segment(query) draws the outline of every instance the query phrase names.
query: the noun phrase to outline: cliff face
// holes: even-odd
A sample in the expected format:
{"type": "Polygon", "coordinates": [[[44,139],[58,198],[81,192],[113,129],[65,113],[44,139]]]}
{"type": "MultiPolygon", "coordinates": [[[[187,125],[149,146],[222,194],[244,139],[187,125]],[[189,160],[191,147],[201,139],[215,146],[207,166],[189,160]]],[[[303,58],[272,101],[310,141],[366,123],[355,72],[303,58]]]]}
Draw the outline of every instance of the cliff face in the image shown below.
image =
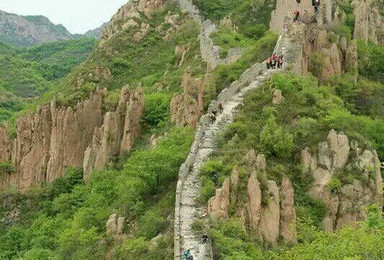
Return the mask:
{"type": "Polygon", "coordinates": [[[5,188],[10,185],[15,185],[19,190],[23,191],[34,185],[52,181],[63,175],[69,166],[81,167],[85,166],[87,174],[94,168],[101,168],[105,165],[109,157],[131,149],[134,141],[140,131],[140,119],[144,109],[144,101],[142,91],[138,90],[132,94],[127,88],[123,88],[120,102],[116,112],[102,113],[104,90],[96,90],[87,100],[80,102],[73,108],[62,108],[57,106],[54,101],[49,105],[42,106],[35,112],[19,118],[17,124],[17,137],[13,140],[8,133],[6,127],[0,127],[0,141],[2,145],[0,151],[0,161],[13,164],[16,172],[2,177],[0,189],[5,188]],[[115,138],[114,133],[106,132],[102,139],[98,140],[100,129],[108,128],[121,134],[115,136],[121,137],[119,149],[113,149],[106,147],[111,138],[115,138]],[[90,162],[88,149],[95,149],[92,154],[101,158],[96,165],[90,162]],[[96,149],[100,140],[103,149],[96,149]],[[115,124],[111,118],[116,118],[115,124]],[[123,120],[117,119],[117,115],[123,120]]]}
{"type": "Polygon", "coordinates": [[[354,39],[362,39],[366,42],[371,41],[377,44],[384,45],[384,20],[380,13],[378,1],[370,0],[352,0],[352,6],[354,9],[353,13],[355,17],[355,22],[354,39]]]}
{"type": "Polygon", "coordinates": [[[326,141],[319,144],[317,150],[312,152],[308,147],[302,151],[301,159],[304,171],[313,175],[314,183],[310,191],[311,195],[325,203],[327,210],[327,214],[323,221],[325,230],[332,231],[347,225],[352,225],[359,221],[363,220],[367,217],[366,207],[374,203],[382,206],[382,185],[383,183],[380,168],[381,164],[375,151],[361,148],[356,141],[350,141],[348,137],[342,133],[338,133],[334,130],[330,131],[326,141]]]}
{"type": "Polygon", "coordinates": [[[54,41],[72,39],[76,37],[67,31],[65,27],[61,25],[54,25],[48,18],[41,16],[19,16],[15,14],[11,14],[1,11],[0,12],[0,41],[6,43],[11,44],[17,46],[31,46],[36,44],[54,41]]]}
{"type": "Polygon", "coordinates": [[[302,51],[301,68],[301,72],[305,73],[312,72],[322,80],[348,71],[352,71],[357,72],[357,65],[358,59],[357,48],[354,42],[348,42],[345,37],[341,37],[334,33],[326,30],[315,27],[308,27],[305,31],[304,41],[302,51]]]}
{"type": "Polygon", "coordinates": [[[94,132],[92,140],[87,148],[85,152],[85,157],[83,163],[85,178],[88,179],[90,172],[94,169],[99,169],[104,167],[107,163],[110,157],[119,155],[129,151],[132,147],[135,139],[141,132],[140,121],[141,117],[144,112],[144,99],[142,90],[138,89],[132,94],[127,87],[123,87],[117,109],[113,112],[108,112],[105,114],[102,126],[96,128],[94,132]]]}

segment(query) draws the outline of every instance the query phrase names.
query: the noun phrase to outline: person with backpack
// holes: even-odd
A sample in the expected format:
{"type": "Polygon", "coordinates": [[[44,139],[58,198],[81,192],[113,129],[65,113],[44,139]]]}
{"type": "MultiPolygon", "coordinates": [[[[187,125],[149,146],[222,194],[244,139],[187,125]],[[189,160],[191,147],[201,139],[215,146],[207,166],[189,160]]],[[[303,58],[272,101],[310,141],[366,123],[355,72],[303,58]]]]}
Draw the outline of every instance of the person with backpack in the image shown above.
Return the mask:
{"type": "Polygon", "coordinates": [[[189,260],[191,255],[190,250],[189,248],[187,251],[186,250],[184,254],[185,260],[189,260]]]}
{"type": "Polygon", "coordinates": [[[215,123],[216,119],[216,114],[217,113],[211,112],[209,116],[210,118],[211,124],[215,123]]]}

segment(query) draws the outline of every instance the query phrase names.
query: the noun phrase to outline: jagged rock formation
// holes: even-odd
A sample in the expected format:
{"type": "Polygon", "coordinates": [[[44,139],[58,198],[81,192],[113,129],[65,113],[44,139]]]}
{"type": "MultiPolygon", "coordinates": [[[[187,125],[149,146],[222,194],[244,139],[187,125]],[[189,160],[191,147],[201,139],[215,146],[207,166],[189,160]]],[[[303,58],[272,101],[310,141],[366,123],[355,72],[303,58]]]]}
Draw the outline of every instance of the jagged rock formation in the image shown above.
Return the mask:
{"type": "MultiPolygon", "coordinates": [[[[49,160],[47,167],[46,177],[46,181],[50,182],[62,175],[68,166],[81,166],[84,158],[84,153],[92,139],[92,134],[95,128],[101,124],[103,118],[102,109],[102,104],[104,92],[103,90],[99,90],[92,94],[89,99],[79,103],[73,108],[58,108],[55,103],[55,101],[52,101],[50,110],[52,118],[52,131],[45,134],[50,137],[50,143],[48,144],[49,152],[47,156],[49,160]]],[[[22,168],[17,167],[23,172],[22,168]]]]}
{"type": "Polygon", "coordinates": [[[55,25],[47,18],[43,16],[21,16],[0,11],[0,40],[1,42],[17,46],[21,46],[25,47],[43,43],[61,40],[67,40],[77,38],[80,36],[73,35],[67,31],[65,27],[61,25],[55,25]]]}
{"type": "Polygon", "coordinates": [[[347,225],[352,225],[361,220],[366,219],[366,207],[371,204],[376,203],[382,206],[382,178],[380,168],[381,164],[375,151],[360,148],[356,141],[350,141],[345,134],[330,130],[327,141],[319,144],[317,150],[312,152],[308,147],[302,151],[301,159],[304,171],[309,172],[313,175],[314,179],[313,187],[310,192],[312,196],[319,199],[325,203],[327,210],[327,214],[323,222],[325,230],[332,231],[347,225]],[[338,179],[348,177],[347,183],[338,179]],[[334,181],[336,179],[340,181],[334,181]]]}
{"type": "MultiPolygon", "coordinates": [[[[289,179],[284,177],[280,189],[277,185],[275,181],[266,180],[266,186],[269,191],[264,191],[269,193],[268,205],[262,204],[262,194],[261,185],[259,180],[266,170],[266,161],[264,155],[260,154],[256,157],[255,153],[252,149],[246,156],[247,164],[247,169],[251,172],[247,187],[247,200],[246,205],[241,206],[243,209],[242,215],[247,228],[251,234],[259,237],[264,241],[272,244],[276,244],[280,235],[283,239],[284,243],[295,243],[297,238],[296,223],[296,212],[294,204],[294,192],[293,187],[289,179]]],[[[238,181],[238,172],[235,168],[231,177],[225,180],[222,188],[216,190],[216,196],[210,199],[208,206],[208,212],[213,219],[225,218],[228,217],[229,206],[233,202],[233,196],[236,196],[238,181]]]]}
{"type": "MultiPolygon", "coordinates": [[[[88,147],[98,141],[99,130],[104,120],[104,126],[110,127],[122,134],[119,146],[118,153],[113,152],[108,148],[97,150],[97,155],[104,158],[129,150],[132,146],[134,140],[140,131],[140,118],[143,112],[144,101],[141,89],[131,95],[127,88],[123,88],[122,98],[118,108],[125,111],[110,112],[103,116],[103,102],[104,90],[96,90],[87,100],[80,102],[74,107],[63,108],[58,106],[54,100],[48,105],[41,106],[35,113],[29,113],[25,116],[20,117],[17,122],[16,138],[12,139],[5,126],[0,128],[0,141],[2,145],[0,151],[0,161],[13,164],[16,172],[2,177],[0,190],[11,185],[23,191],[37,184],[42,184],[46,182],[51,182],[62,175],[69,166],[81,167],[86,164],[87,173],[96,166],[99,168],[105,166],[106,158],[94,165],[86,152],[88,147]],[[124,120],[119,124],[109,125],[110,119],[113,114],[124,116],[124,120]],[[128,96],[126,104],[122,102],[128,96]]],[[[101,140],[109,144],[111,140],[106,137],[101,140]]],[[[96,150],[96,145],[91,147],[96,150]]]]}
{"type": "Polygon", "coordinates": [[[215,220],[222,218],[227,218],[230,205],[236,201],[236,194],[238,189],[239,179],[239,172],[236,166],[233,170],[231,176],[224,181],[222,188],[216,189],[216,193],[214,197],[211,198],[208,202],[208,212],[211,218],[215,220]]]}
{"type": "Polygon", "coordinates": [[[204,88],[204,84],[203,80],[194,78],[187,72],[183,77],[181,87],[184,91],[182,94],[176,95],[173,98],[170,106],[171,120],[180,126],[184,126],[189,125],[195,128],[197,127],[199,119],[203,112],[203,102],[204,88]]]}
{"type": "Polygon", "coordinates": [[[371,41],[377,44],[384,45],[384,20],[380,12],[378,5],[378,1],[372,0],[352,0],[352,7],[354,8],[353,13],[355,17],[354,39],[362,39],[366,42],[371,41]]]}
{"type": "Polygon", "coordinates": [[[140,133],[141,128],[140,123],[140,119],[144,112],[144,102],[143,91],[139,88],[132,94],[127,87],[123,87],[116,111],[112,112],[107,112],[104,117],[103,125],[95,130],[91,144],[88,147],[85,152],[83,167],[85,179],[87,179],[92,170],[103,168],[107,163],[110,157],[122,154],[128,151],[132,148],[134,141],[140,133]]]}
{"type": "Polygon", "coordinates": [[[337,75],[347,71],[357,72],[357,63],[358,59],[357,48],[354,42],[348,42],[345,37],[341,37],[334,33],[317,27],[306,27],[303,45],[303,51],[301,61],[301,71],[306,74],[310,71],[314,72],[320,79],[326,79],[334,75],[337,75]]]}
{"type": "Polygon", "coordinates": [[[280,190],[280,234],[282,238],[284,243],[295,243],[297,240],[296,217],[296,211],[294,203],[294,189],[291,182],[287,177],[283,177],[280,190]]]}
{"type": "Polygon", "coordinates": [[[126,30],[130,28],[136,27],[141,29],[136,33],[134,37],[137,42],[146,35],[151,25],[141,22],[141,18],[150,17],[153,10],[159,9],[163,6],[165,1],[161,0],[132,0],[120,8],[118,12],[114,15],[108,25],[103,31],[99,45],[101,46],[110,39],[114,35],[122,30],[126,30]]]}
{"type": "MultiPolygon", "coordinates": [[[[292,19],[288,17],[282,18],[286,13],[291,11],[296,8],[296,1],[291,1],[281,0],[277,2],[277,8],[273,14],[278,16],[277,20],[272,19],[271,28],[277,30],[284,28],[283,33],[286,29],[293,35],[289,38],[296,38],[296,43],[301,45],[302,54],[298,57],[297,66],[294,70],[301,73],[312,72],[322,80],[327,79],[334,75],[340,74],[347,71],[357,73],[357,65],[358,59],[357,48],[354,42],[348,41],[345,37],[341,37],[335,33],[325,28],[329,28],[323,24],[333,24],[339,19],[343,19],[338,8],[333,14],[333,4],[331,0],[327,1],[322,1],[322,5],[319,12],[316,17],[317,24],[310,23],[312,20],[310,12],[304,12],[302,23],[294,25],[291,22],[292,19]]],[[[306,3],[302,1],[298,6],[305,9],[310,1],[306,3]]]]}

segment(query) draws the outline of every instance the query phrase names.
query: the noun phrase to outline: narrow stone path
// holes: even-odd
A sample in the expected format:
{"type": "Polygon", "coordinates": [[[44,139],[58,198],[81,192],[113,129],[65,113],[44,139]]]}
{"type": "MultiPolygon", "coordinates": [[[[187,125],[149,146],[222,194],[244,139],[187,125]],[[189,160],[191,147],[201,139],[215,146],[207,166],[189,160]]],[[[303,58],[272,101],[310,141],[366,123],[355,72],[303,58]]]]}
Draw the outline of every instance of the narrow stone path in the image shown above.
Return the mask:
{"type": "MultiPolygon", "coordinates": [[[[258,75],[253,82],[228,99],[221,100],[223,103],[223,112],[217,116],[217,120],[213,123],[209,123],[201,127],[197,134],[200,137],[200,132],[204,129],[202,136],[196,140],[200,140],[194,144],[197,153],[192,153],[193,161],[187,166],[188,173],[185,179],[181,184],[179,205],[177,215],[179,215],[177,219],[178,222],[179,236],[177,243],[178,247],[175,251],[175,259],[183,259],[182,253],[190,248],[195,260],[207,260],[212,259],[212,251],[210,243],[203,244],[201,235],[197,235],[192,228],[194,221],[203,220],[207,215],[206,206],[200,207],[195,201],[199,197],[201,189],[200,173],[199,172],[200,168],[204,162],[211,155],[215,148],[215,140],[233,120],[237,113],[237,109],[243,102],[245,94],[261,85],[273,72],[260,70],[258,75]]],[[[202,120],[203,122],[209,120],[207,114],[202,120]]],[[[222,93],[224,95],[231,90],[227,90],[222,93]]]]}
{"type": "MultiPolygon", "coordinates": [[[[215,148],[215,142],[218,137],[234,119],[238,111],[239,106],[243,104],[244,98],[247,93],[257,88],[275,72],[279,70],[273,70],[266,71],[265,64],[256,63],[243,73],[238,80],[234,82],[220,93],[216,101],[212,101],[207,114],[202,117],[195,135],[195,139],[187,159],[180,169],[177,186],[175,208],[174,239],[174,259],[179,260],[184,259],[183,253],[189,248],[195,260],[212,260],[213,258],[210,240],[204,244],[202,240],[202,234],[198,234],[192,229],[194,221],[202,221],[207,220],[208,216],[206,206],[201,206],[197,203],[197,199],[200,195],[201,189],[200,168],[213,152],[215,148]],[[223,112],[217,116],[216,121],[212,123],[209,116],[213,110],[217,110],[219,102],[223,104],[223,112]]],[[[289,26],[284,29],[278,40],[274,51],[280,55],[284,55],[284,69],[292,71],[300,71],[300,58],[302,53],[299,31],[293,26],[289,26]],[[297,31],[291,35],[289,31],[297,31]]],[[[190,9],[189,12],[196,20],[200,18],[197,9],[192,5],[190,0],[179,0],[183,8],[190,9]]]]}

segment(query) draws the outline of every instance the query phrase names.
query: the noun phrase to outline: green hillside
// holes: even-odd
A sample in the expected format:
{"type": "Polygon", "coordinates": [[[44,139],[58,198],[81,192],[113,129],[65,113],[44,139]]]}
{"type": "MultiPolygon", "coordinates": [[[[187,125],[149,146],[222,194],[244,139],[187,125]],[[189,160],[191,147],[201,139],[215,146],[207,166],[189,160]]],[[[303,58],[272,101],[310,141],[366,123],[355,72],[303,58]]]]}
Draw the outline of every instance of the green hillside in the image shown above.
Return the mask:
{"type": "Polygon", "coordinates": [[[29,48],[15,48],[4,44],[0,44],[0,87],[1,91],[8,94],[2,95],[0,121],[10,118],[13,112],[20,111],[25,105],[49,90],[58,83],[57,82],[79,64],[87,59],[95,44],[95,40],[87,39],[75,40],[49,43],[29,48]]]}
{"type": "MultiPolygon", "coordinates": [[[[97,260],[107,259],[174,260],[174,225],[175,199],[179,170],[186,159],[194,140],[196,130],[189,126],[177,126],[171,119],[171,100],[179,94],[191,91],[180,87],[186,74],[202,83],[204,112],[221,91],[240,78],[243,72],[256,63],[261,63],[273,52],[278,36],[267,28],[277,1],[235,0],[194,0],[202,15],[218,24],[224,17],[231,17],[232,26],[219,25],[211,37],[216,46],[220,46],[220,57],[225,58],[232,47],[242,47],[243,54],[237,61],[209,70],[200,53],[200,26],[179,8],[178,1],[164,0],[164,6],[150,10],[149,14],[138,12],[113,21],[110,30],[114,32],[100,42],[85,39],[50,43],[24,49],[12,48],[0,43],[0,121],[8,122],[13,133],[17,117],[55,99],[58,107],[74,107],[80,101],[86,100],[96,89],[105,89],[102,105],[103,114],[116,109],[122,87],[144,89],[145,111],[141,121],[141,133],[130,152],[110,158],[104,169],[94,170],[86,182],[82,168],[68,167],[66,174],[50,183],[42,183],[22,193],[14,187],[7,187],[0,195],[0,260],[97,260]],[[108,231],[107,223],[113,215],[123,218],[118,234],[108,231]]],[[[379,204],[364,205],[365,219],[351,226],[338,228],[331,232],[324,231],[323,220],[327,213],[326,201],[314,198],[309,191],[316,179],[301,166],[301,151],[307,147],[315,151],[331,129],[341,132],[360,145],[353,151],[376,150],[380,160],[384,162],[384,47],[374,43],[352,39],[352,15],[349,11],[343,25],[322,29],[331,31],[326,40],[338,48],[342,45],[338,40],[347,35],[345,45],[357,42],[358,66],[353,70],[342,61],[346,68],[342,73],[324,78],[318,72],[328,64],[320,53],[313,53],[308,59],[310,71],[302,75],[290,71],[278,72],[246,96],[234,120],[215,141],[216,149],[208,161],[203,163],[201,171],[202,188],[195,203],[206,208],[211,198],[224,190],[223,186],[235,167],[239,172],[236,200],[228,205],[228,215],[220,220],[198,221],[191,225],[198,236],[208,234],[212,246],[213,260],[364,260],[384,260],[384,212],[379,204]],[[249,179],[256,171],[250,169],[246,157],[251,149],[264,154],[267,161],[266,170],[257,173],[256,179],[260,184],[260,204],[267,209],[273,196],[267,185],[270,180],[280,186],[284,178],[289,178],[294,189],[297,241],[285,243],[280,235],[275,243],[269,243],[250,231],[246,218],[249,179]],[[280,103],[273,103],[273,93],[276,89],[281,91],[283,97],[280,103]]],[[[339,196],[347,186],[360,182],[362,191],[350,188],[351,197],[361,193],[369,197],[378,195],[366,191],[367,187],[374,186],[374,165],[365,166],[363,173],[354,169],[362,163],[357,160],[336,171],[325,185],[332,196],[339,196]]],[[[11,177],[15,170],[11,163],[0,162],[0,177],[11,177]]],[[[193,103],[194,93],[184,100],[189,105],[193,103]]],[[[114,141],[114,137],[108,132],[108,141],[114,141]]],[[[350,11],[349,2],[344,5],[350,11]]]]}

